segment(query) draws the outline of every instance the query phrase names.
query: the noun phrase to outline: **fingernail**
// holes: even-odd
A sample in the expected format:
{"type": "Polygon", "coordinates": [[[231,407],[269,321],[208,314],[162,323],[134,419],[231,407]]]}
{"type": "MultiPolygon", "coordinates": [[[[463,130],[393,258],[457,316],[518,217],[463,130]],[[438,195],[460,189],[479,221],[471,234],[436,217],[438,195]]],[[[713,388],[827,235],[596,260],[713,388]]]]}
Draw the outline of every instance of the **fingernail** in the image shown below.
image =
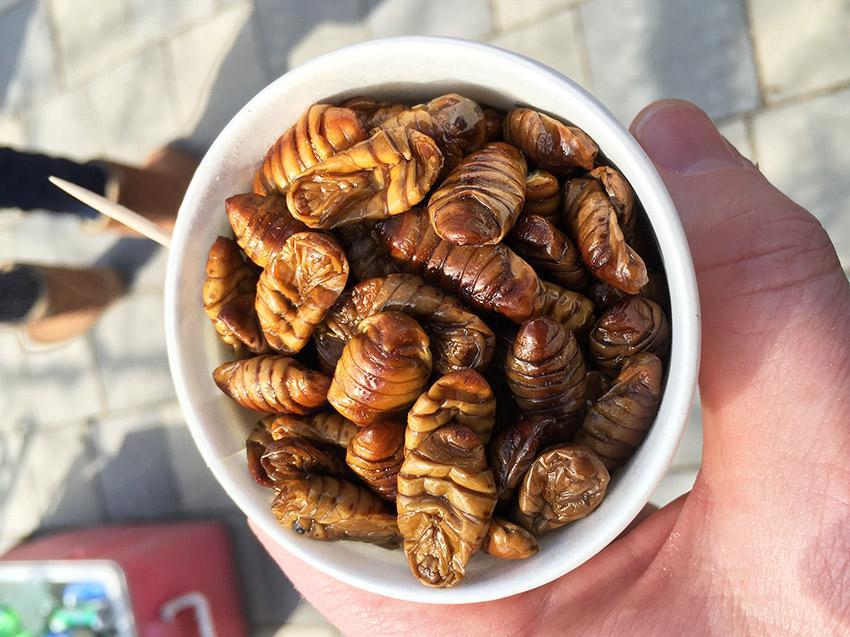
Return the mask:
{"type": "Polygon", "coordinates": [[[665,100],[651,105],[639,114],[632,126],[633,133],[646,152],[656,164],[668,171],[683,175],[688,175],[732,167],[741,167],[743,159],[731,146],[719,132],[709,117],[701,110],[688,102],[677,100],[665,100]]]}

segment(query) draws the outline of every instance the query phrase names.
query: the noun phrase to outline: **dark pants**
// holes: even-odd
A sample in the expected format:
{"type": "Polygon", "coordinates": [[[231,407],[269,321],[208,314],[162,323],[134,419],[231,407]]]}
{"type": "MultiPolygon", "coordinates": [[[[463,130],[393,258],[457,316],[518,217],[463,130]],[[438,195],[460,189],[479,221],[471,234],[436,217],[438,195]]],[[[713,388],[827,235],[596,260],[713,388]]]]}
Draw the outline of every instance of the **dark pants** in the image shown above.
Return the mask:
{"type": "MultiPolygon", "coordinates": [[[[52,213],[71,214],[84,219],[93,219],[99,216],[98,212],[68,195],[49,182],[47,178],[52,175],[65,179],[99,194],[105,194],[108,173],[98,162],[79,163],[65,159],[0,147],[0,208],[17,208],[25,211],[42,210],[52,213]]],[[[25,265],[15,265],[9,270],[0,270],[0,322],[18,322],[24,320],[44,291],[44,283],[36,267],[25,265]]]]}
{"type": "Polygon", "coordinates": [[[0,208],[18,208],[26,211],[35,210],[43,210],[55,213],[71,214],[90,219],[97,218],[99,213],[75,199],[49,182],[48,177],[53,175],[67,180],[102,195],[106,192],[107,174],[103,167],[97,162],[79,163],[65,159],[0,147],[0,208]]]}

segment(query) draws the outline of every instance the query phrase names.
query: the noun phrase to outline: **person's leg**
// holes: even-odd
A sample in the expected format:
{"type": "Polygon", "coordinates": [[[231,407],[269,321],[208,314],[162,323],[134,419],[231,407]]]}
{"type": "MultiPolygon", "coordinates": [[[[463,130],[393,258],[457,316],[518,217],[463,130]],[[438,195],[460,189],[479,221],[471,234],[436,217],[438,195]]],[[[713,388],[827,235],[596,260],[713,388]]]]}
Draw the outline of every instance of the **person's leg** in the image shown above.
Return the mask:
{"type": "Polygon", "coordinates": [[[60,177],[111,199],[137,212],[167,230],[172,228],[184,193],[198,163],[196,158],[173,145],[169,145],[154,152],[142,167],[134,167],[106,160],[97,160],[82,164],[65,159],[0,147],[0,207],[19,208],[25,210],[42,209],[51,212],[74,214],[90,221],[89,229],[108,229],[131,233],[125,226],[112,221],[66,194],[47,180],[50,175],[60,177]]]}
{"type": "Polygon", "coordinates": [[[17,208],[27,211],[38,209],[59,213],[73,214],[88,219],[96,219],[100,214],[49,183],[48,176],[53,175],[70,181],[102,195],[106,194],[108,179],[107,171],[103,165],[97,162],[81,163],[42,154],[25,152],[0,146],[0,208],[17,208]]]}
{"type": "Polygon", "coordinates": [[[23,264],[16,264],[0,272],[0,323],[19,325],[28,340],[43,345],[60,342],[82,334],[93,325],[107,306],[123,294],[126,287],[116,272],[107,268],[72,268],[23,264]]]}

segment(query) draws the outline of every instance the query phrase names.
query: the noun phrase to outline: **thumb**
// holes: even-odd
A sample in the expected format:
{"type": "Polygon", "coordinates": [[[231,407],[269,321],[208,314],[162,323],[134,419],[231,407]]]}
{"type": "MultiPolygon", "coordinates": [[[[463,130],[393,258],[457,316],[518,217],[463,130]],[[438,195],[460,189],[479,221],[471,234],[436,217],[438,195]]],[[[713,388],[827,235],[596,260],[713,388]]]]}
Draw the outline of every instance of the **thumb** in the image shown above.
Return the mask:
{"type": "Polygon", "coordinates": [[[704,472],[740,460],[749,467],[770,463],[794,453],[802,455],[810,452],[818,439],[838,442],[837,448],[848,446],[848,429],[843,420],[850,394],[848,371],[850,364],[850,290],[830,240],[816,219],[772,186],[763,175],[722,137],[706,114],[690,103],[669,99],[649,106],[635,118],[631,131],[655,163],[677,207],[689,241],[698,279],[702,314],[703,344],[700,384],[705,420],[704,472]]]}

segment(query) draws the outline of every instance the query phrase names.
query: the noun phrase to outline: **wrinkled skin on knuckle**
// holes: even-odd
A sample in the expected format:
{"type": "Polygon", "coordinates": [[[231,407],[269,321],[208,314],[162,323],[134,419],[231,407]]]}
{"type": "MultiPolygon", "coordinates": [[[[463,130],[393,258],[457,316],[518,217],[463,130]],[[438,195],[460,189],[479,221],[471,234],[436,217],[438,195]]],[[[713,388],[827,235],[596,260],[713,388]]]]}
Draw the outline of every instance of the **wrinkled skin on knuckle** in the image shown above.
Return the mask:
{"type": "Polygon", "coordinates": [[[498,141],[490,144],[466,157],[447,177],[430,198],[428,208],[431,224],[439,237],[457,245],[472,245],[495,244],[503,239],[515,222],[524,204],[526,163],[522,154],[513,147],[498,141]]]}
{"type": "Polygon", "coordinates": [[[468,561],[479,548],[486,534],[496,502],[496,490],[492,472],[488,469],[483,445],[475,432],[462,425],[449,425],[439,429],[407,455],[399,473],[397,504],[399,529],[404,539],[404,547],[412,573],[421,582],[429,586],[442,588],[453,586],[463,579],[468,561]]]}
{"type": "Polygon", "coordinates": [[[286,240],[295,233],[307,230],[305,225],[292,217],[287,208],[285,198],[275,193],[265,196],[249,193],[232,196],[225,201],[225,210],[237,242],[245,252],[248,258],[261,268],[265,268],[273,255],[279,252],[286,240]]]}
{"type": "Polygon", "coordinates": [[[356,112],[350,109],[324,104],[314,104],[307,109],[291,128],[286,131],[269,149],[254,179],[254,193],[264,195],[275,192],[285,194],[293,180],[309,168],[365,139],[367,135],[356,112]]]}
{"type": "Polygon", "coordinates": [[[537,534],[557,528],[588,515],[599,506],[604,496],[609,480],[609,474],[601,460],[588,448],[578,445],[565,445],[546,452],[537,458],[525,475],[517,500],[515,512],[516,521],[529,531],[537,534]]]}
{"type": "Polygon", "coordinates": [[[443,164],[443,155],[432,138],[413,129],[396,127],[381,129],[369,138],[317,164],[300,174],[292,183],[287,193],[287,207],[292,215],[310,227],[327,229],[360,221],[382,219],[404,212],[420,202],[435,182],[443,164]]]}
{"type": "Polygon", "coordinates": [[[292,235],[284,244],[280,252],[276,254],[261,275],[257,290],[256,307],[261,327],[269,343],[277,350],[286,353],[297,353],[307,344],[313,332],[344,289],[348,278],[349,267],[345,252],[331,236],[313,232],[303,232],[292,235]]]}
{"type": "Polygon", "coordinates": [[[335,409],[347,418],[362,426],[400,414],[412,404],[421,392],[432,370],[432,357],[429,347],[429,338],[416,321],[399,312],[381,312],[361,321],[357,326],[358,333],[345,347],[334,373],[327,399],[335,409]]]}
{"type": "Polygon", "coordinates": [[[642,352],[628,358],[611,388],[592,404],[576,437],[576,442],[594,451],[610,471],[617,468],[631,456],[644,439],[655,418],[661,398],[662,380],[662,364],[659,358],[652,353],[642,352]]]}

